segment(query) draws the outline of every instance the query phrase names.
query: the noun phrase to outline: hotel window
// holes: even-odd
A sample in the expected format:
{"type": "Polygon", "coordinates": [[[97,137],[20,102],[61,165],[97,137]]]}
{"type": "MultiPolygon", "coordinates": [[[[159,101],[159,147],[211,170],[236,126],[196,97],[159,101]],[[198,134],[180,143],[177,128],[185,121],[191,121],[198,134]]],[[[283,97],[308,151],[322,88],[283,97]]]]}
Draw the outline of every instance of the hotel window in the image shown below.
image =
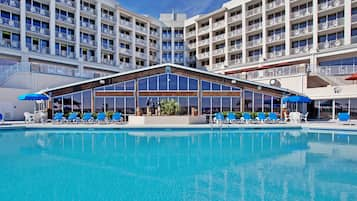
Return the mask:
{"type": "Polygon", "coordinates": [[[280,98],[276,97],[273,97],[273,112],[278,113],[280,113],[281,103],[281,102],[280,98]]]}
{"type": "Polygon", "coordinates": [[[72,111],[74,112],[78,112],[78,113],[82,112],[82,95],[80,91],[79,93],[73,94],[72,101],[73,105],[72,103],[72,111]]]}
{"type": "Polygon", "coordinates": [[[264,95],[264,112],[272,112],[272,106],[271,108],[272,104],[272,97],[268,95],[264,95]]]}
{"type": "Polygon", "coordinates": [[[226,112],[231,111],[231,97],[222,97],[222,112],[226,112]]]}
{"type": "Polygon", "coordinates": [[[65,95],[67,96],[63,96],[63,110],[64,114],[70,114],[68,113],[72,112],[72,96],[70,95],[65,95]]]}
{"type": "Polygon", "coordinates": [[[96,97],[95,100],[95,111],[96,113],[103,112],[105,111],[105,107],[103,106],[105,106],[104,99],[103,97],[96,97]]]}
{"type": "Polygon", "coordinates": [[[244,112],[252,112],[253,110],[253,93],[250,91],[244,91],[244,99],[245,97],[244,106],[244,112]]]}
{"type": "Polygon", "coordinates": [[[352,119],[357,119],[357,98],[353,98],[355,99],[350,99],[350,115],[352,119]]]}
{"type": "Polygon", "coordinates": [[[55,97],[53,100],[53,104],[52,109],[53,107],[53,113],[63,112],[63,102],[62,97],[55,97]]]}
{"type": "Polygon", "coordinates": [[[202,97],[202,114],[211,114],[211,97],[202,97]]]}
{"type": "Polygon", "coordinates": [[[106,97],[105,100],[105,112],[114,112],[114,104],[115,106],[114,102],[114,98],[112,97],[106,97]]]}
{"type": "Polygon", "coordinates": [[[263,111],[262,104],[262,94],[260,93],[254,93],[254,112],[261,112],[263,111]]]}
{"type": "Polygon", "coordinates": [[[349,99],[335,99],[335,118],[337,118],[338,113],[345,112],[347,112],[348,114],[349,110],[349,99]]]}
{"type": "Polygon", "coordinates": [[[82,102],[83,108],[83,112],[92,112],[91,109],[92,95],[91,91],[83,91],[82,95],[83,103],[82,102]]]}
{"type": "Polygon", "coordinates": [[[241,112],[241,101],[240,97],[232,97],[232,111],[235,112],[241,112]]]}

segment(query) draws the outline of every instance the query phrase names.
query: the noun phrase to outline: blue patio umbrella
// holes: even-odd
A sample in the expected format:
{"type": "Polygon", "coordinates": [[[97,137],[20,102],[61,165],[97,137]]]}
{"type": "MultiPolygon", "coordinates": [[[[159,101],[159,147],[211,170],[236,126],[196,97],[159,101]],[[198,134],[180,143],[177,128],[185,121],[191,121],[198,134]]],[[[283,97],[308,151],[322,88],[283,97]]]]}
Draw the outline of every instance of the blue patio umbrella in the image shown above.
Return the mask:
{"type": "Polygon", "coordinates": [[[48,100],[49,98],[48,96],[41,94],[24,94],[22,95],[21,95],[17,98],[20,100],[27,100],[31,101],[44,100],[48,100]]]}
{"type": "Polygon", "coordinates": [[[310,103],[312,101],[309,97],[303,96],[289,96],[284,98],[283,98],[282,102],[285,104],[286,103],[296,103],[296,111],[298,110],[297,105],[298,107],[298,103],[310,103]]]}

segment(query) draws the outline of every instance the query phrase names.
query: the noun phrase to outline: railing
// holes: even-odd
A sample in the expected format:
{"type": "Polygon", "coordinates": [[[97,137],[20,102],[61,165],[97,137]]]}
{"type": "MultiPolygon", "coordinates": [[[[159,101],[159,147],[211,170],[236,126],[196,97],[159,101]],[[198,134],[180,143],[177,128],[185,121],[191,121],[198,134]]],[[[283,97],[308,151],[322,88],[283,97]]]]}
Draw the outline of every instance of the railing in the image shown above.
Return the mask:
{"type": "Polygon", "coordinates": [[[187,47],[190,49],[192,49],[196,48],[196,43],[190,43],[186,45],[188,46],[187,47]]]}
{"type": "Polygon", "coordinates": [[[112,35],[114,33],[113,29],[103,28],[102,29],[102,33],[108,34],[112,35]]]}
{"type": "Polygon", "coordinates": [[[49,54],[49,47],[41,47],[41,48],[37,45],[33,45],[29,47],[28,48],[29,51],[43,54],[49,54]]]}
{"type": "Polygon", "coordinates": [[[213,64],[212,68],[213,66],[213,69],[221,69],[225,67],[225,63],[223,62],[218,63],[213,64]]]}
{"type": "Polygon", "coordinates": [[[16,63],[18,64],[8,65],[0,65],[0,86],[4,84],[8,79],[9,77],[18,72],[31,72],[30,63],[16,63]]]}
{"type": "Polygon", "coordinates": [[[85,38],[81,38],[80,41],[82,44],[86,44],[91,46],[95,46],[96,44],[94,40],[90,40],[85,38]]]}
{"type": "Polygon", "coordinates": [[[181,39],[185,36],[182,34],[174,34],[174,37],[178,39],[181,39]]]}
{"type": "Polygon", "coordinates": [[[248,62],[256,62],[260,61],[260,60],[262,57],[262,55],[256,55],[254,56],[249,56],[248,58],[248,62]]]}
{"type": "Polygon", "coordinates": [[[187,32],[186,35],[187,39],[189,37],[192,37],[196,35],[196,32],[194,31],[190,31],[192,32],[187,32]]]}
{"type": "Polygon", "coordinates": [[[230,60],[229,63],[229,65],[235,65],[242,64],[242,60],[240,59],[233,59],[235,60],[230,60]]]}
{"type": "Polygon", "coordinates": [[[133,66],[132,65],[131,63],[124,62],[120,62],[119,64],[119,68],[125,69],[129,69],[133,66]]]}
{"type": "Polygon", "coordinates": [[[262,23],[254,23],[256,24],[249,25],[247,29],[247,31],[254,31],[262,28],[262,23]]]}
{"type": "Polygon", "coordinates": [[[219,48],[221,49],[216,49],[212,51],[212,53],[214,56],[222,54],[226,53],[225,52],[225,48],[219,48]]]}
{"type": "Polygon", "coordinates": [[[319,49],[324,49],[338,47],[343,45],[344,44],[344,40],[342,39],[336,39],[338,40],[333,40],[319,43],[319,49]]]}
{"type": "Polygon", "coordinates": [[[70,7],[74,7],[74,1],[68,0],[56,0],[56,2],[57,2],[70,7]]]}
{"type": "Polygon", "coordinates": [[[67,58],[74,59],[75,57],[75,53],[73,52],[68,52],[65,50],[61,51],[57,51],[56,49],[56,55],[59,56],[66,57],[67,58]]]}
{"type": "Polygon", "coordinates": [[[150,47],[157,49],[161,48],[160,47],[159,44],[155,43],[150,43],[150,47]]]}
{"type": "Polygon", "coordinates": [[[120,22],[120,26],[121,25],[132,28],[132,23],[129,21],[127,21],[122,19],[118,22],[120,22]]]}
{"type": "Polygon", "coordinates": [[[96,25],[94,24],[82,21],[81,21],[80,25],[82,26],[80,27],[88,28],[92,30],[95,30],[96,29],[96,25]]]}
{"type": "Polygon", "coordinates": [[[0,47],[10,48],[15,49],[20,49],[20,42],[18,41],[12,41],[8,39],[4,39],[0,40],[0,47]]]}
{"type": "Polygon", "coordinates": [[[131,41],[132,39],[131,35],[123,34],[125,33],[120,33],[120,38],[128,41],[131,41]]]}
{"type": "Polygon", "coordinates": [[[332,1],[327,1],[323,3],[321,3],[318,5],[319,9],[319,10],[323,10],[330,9],[336,7],[341,6],[345,3],[344,2],[343,0],[330,0],[332,1]]]}
{"type": "Polygon", "coordinates": [[[219,34],[221,35],[217,35],[212,38],[212,41],[215,42],[220,40],[224,40],[225,38],[225,34],[219,34]]]}
{"type": "Polygon", "coordinates": [[[156,31],[150,31],[150,34],[151,36],[160,37],[160,34],[156,31]]]}
{"type": "Polygon", "coordinates": [[[147,31],[148,30],[144,27],[137,25],[136,24],[135,30],[138,31],[143,32],[141,33],[146,33],[147,31]]]}
{"type": "Polygon", "coordinates": [[[269,3],[266,5],[266,9],[272,9],[278,7],[282,5],[284,5],[284,0],[277,0],[273,1],[269,3]]]}
{"type": "Polygon", "coordinates": [[[230,23],[238,21],[242,19],[242,15],[240,14],[236,15],[233,16],[228,18],[228,23],[230,23]]]}
{"type": "Polygon", "coordinates": [[[209,52],[203,52],[205,53],[201,53],[196,56],[200,59],[208,58],[209,56],[209,52]]]}
{"type": "Polygon", "coordinates": [[[104,19],[114,22],[114,17],[115,16],[111,15],[105,13],[102,13],[101,15],[102,19],[104,19]]]}
{"type": "Polygon", "coordinates": [[[267,37],[267,42],[272,42],[282,40],[284,40],[285,36],[285,33],[284,32],[279,34],[274,34],[270,36],[267,37]]]}
{"type": "Polygon", "coordinates": [[[344,19],[342,18],[337,18],[339,19],[327,21],[323,23],[319,23],[319,30],[325,30],[331,28],[333,28],[339,26],[343,26],[344,24],[344,19]]]}
{"type": "Polygon", "coordinates": [[[1,4],[17,8],[20,8],[20,1],[18,0],[0,0],[0,2],[1,4]]]}
{"type": "Polygon", "coordinates": [[[172,47],[170,46],[162,46],[163,51],[164,50],[168,50],[171,51],[172,47]]]}
{"type": "Polygon", "coordinates": [[[136,38],[135,42],[136,40],[136,44],[146,45],[146,41],[142,39],[136,38]]]}
{"type": "Polygon", "coordinates": [[[114,65],[114,60],[110,59],[104,59],[103,57],[102,62],[102,64],[110,65],[114,65]]]}
{"type": "Polygon", "coordinates": [[[307,45],[305,46],[292,48],[292,54],[308,53],[312,49],[312,45],[307,45]]]}
{"type": "Polygon", "coordinates": [[[229,37],[232,37],[237,36],[242,34],[242,29],[237,29],[235,30],[234,30],[230,32],[229,33],[229,37]]]}
{"type": "Polygon", "coordinates": [[[213,23],[213,29],[217,29],[221,28],[225,26],[225,22],[226,21],[223,20],[213,23]]]}
{"type": "Polygon", "coordinates": [[[142,59],[146,59],[146,55],[147,57],[146,53],[138,52],[136,52],[136,57],[138,57],[142,59]]]}
{"type": "Polygon", "coordinates": [[[119,48],[119,53],[130,55],[132,54],[132,50],[131,49],[123,48],[119,48]]]}
{"type": "Polygon", "coordinates": [[[114,50],[114,46],[110,44],[103,44],[102,42],[102,47],[103,49],[113,51],[114,50]]]}
{"type": "Polygon", "coordinates": [[[250,47],[257,46],[262,44],[262,39],[255,39],[257,40],[252,40],[247,42],[247,46],[250,47]]]}
{"type": "Polygon", "coordinates": [[[262,7],[258,7],[247,11],[247,15],[248,17],[254,15],[261,13],[262,13],[262,7]]]}
{"type": "Polygon", "coordinates": [[[275,17],[271,19],[267,20],[267,25],[269,26],[279,24],[284,22],[285,20],[285,16],[281,16],[279,17],[275,17]]]}
{"type": "Polygon", "coordinates": [[[268,58],[275,58],[283,56],[285,56],[285,50],[280,50],[282,51],[278,51],[270,52],[268,54],[268,58]]]}
{"type": "Polygon", "coordinates": [[[357,66],[349,65],[345,65],[343,66],[317,66],[316,71],[316,73],[321,74],[326,76],[343,75],[350,75],[357,72],[357,66]]]}
{"type": "Polygon", "coordinates": [[[184,50],[184,46],[174,46],[174,49],[177,50],[184,50]]]}
{"type": "Polygon", "coordinates": [[[28,24],[26,26],[26,30],[29,31],[36,33],[39,33],[45,35],[49,35],[49,33],[50,33],[48,28],[41,28],[41,27],[28,24]]]}
{"type": "Polygon", "coordinates": [[[308,26],[304,28],[300,28],[292,30],[291,33],[292,36],[298,36],[310,33],[312,33],[313,28],[311,27],[313,26],[308,26]]]}
{"type": "Polygon", "coordinates": [[[232,45],[229,47],[229,51],[237,51],[242,49],[242,44],[241,43],[237,43],[239,44],[232,45]]]}
{"type": "Polygon", "coordinates": [[[194,63],[192,62],[196,62],[196,56],[191,56],[187,58],[187,62],[194,63]]]}
{"type": "Polygon", "coordinates": [[[209,31],[209,26],[207,26],[199,28],[198,33],[201,34],[209,31]]]}
{"type": "Polygon", "coordinates": [[[6,18],[0,18],[0,24],[1,24],[12,27],[19,28],[20,26],[20,21],[10,20],[12,19],[6,18]]]}
{"type": "MultiPolygon", "coordinates": [[[[279,77],[295,75],[300,74],[304,74],[306,71],[306,65],[304,64],[300,65],[295,65],[283,67],[273,68],[255,71],[247,72],[246,75],[246,79],[250,80],[261,79],[269,79],[279,77]]],[[[243,76],[237,75],[241,77],[243,76]]]]}
{"type": "Polygon", "coordinates": [[[82,4],[81,8],[81,12],[82,11],[95,15],[95,9],[91,8],[87,6],[83,6],[82,4]]]}
{"type": "Polygon", "coordinates": [[[67,34],[59,32],[55,32],[57,33],[55,34],[57,38],[65,40],[74,41],[75,38],[74,35],[67,34]]]}
{"type": "Polygon", "coordinates": [[[294,19],[307,16],[312,14],[312,7],[307,7],[309,8],[302,9],[291,13],[291,18],[294,19]]]}
{"type": "Polygon", "coordinates": [[[209,39],[205,39],[205,40],[198,41],[198,45],[201,46],[209,44],[210,39],[209,41],[209,39]]]}
{"type": "Polygon", "coordinates": [[[184,58],[174,58],[174,62],[177,63],[184,63],[184,58]]]}
{"type": "Polygon", "coordinates": [[[66,23],[74,24],[74,18],[69,17],[64,15],[58,14],[56,14],[56,19],[66,23]]]}
{"type": "Polygon", "coordinates": [[[47,10],[37,7],[33,6],[29,4],[26,4],[26,11],[37,14],[44,16],[49,17],[49,10],[47,10]]]}

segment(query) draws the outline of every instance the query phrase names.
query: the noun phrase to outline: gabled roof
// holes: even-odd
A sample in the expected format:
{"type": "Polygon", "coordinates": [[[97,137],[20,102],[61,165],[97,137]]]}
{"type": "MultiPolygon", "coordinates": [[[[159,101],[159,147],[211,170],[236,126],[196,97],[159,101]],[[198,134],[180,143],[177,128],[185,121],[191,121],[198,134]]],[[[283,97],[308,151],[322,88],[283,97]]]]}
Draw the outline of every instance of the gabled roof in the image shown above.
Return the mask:
{"type": "Polygon", "coordinates": [[[40,93],[46,93],[70,87],[73,87],[81,85],[101,81],[99,80],[104,80],[117,77],[129,75],[135,73],[139,73],[143,71],[145,71],[152,70],[169,66],[187,71],[198,73],[221,78],[229,80],[233,80],[236,82],[242,83],[255,86],[274,90],[278,91],[282,93],[293,94],[298,94],[298,93],[287,89],[273,86],[257,82],[245,80],[238,78],[230,76],[215,73],[204,70],[198,69],[170,63],[164,63],[166,64],[161,64],[133,70],[123,72],[110,75],[87,80],[73,83],[53,88],[42,90],[41,89],[40,93]]]}

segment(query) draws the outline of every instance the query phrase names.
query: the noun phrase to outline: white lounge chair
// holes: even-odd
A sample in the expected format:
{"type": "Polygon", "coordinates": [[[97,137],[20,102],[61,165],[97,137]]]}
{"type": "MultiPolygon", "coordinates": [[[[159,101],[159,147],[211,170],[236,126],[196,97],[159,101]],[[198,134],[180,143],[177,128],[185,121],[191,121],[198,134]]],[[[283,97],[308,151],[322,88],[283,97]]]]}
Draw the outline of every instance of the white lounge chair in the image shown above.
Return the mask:
{"type": "Polygon", "coordinates": [[[28,113],[30,112],[25,112],[24,115],[25,119],[25,123],[33,123],[34,121],[34,114],[28,113]]]}
{"type": "Polygon", "coordinates": [[[309,112],[304,113],[306,114],[301,114],[301,115],[300,118],[301,116],[301,121],[307,122],[307,117],[308,119],[309,112]]]}

